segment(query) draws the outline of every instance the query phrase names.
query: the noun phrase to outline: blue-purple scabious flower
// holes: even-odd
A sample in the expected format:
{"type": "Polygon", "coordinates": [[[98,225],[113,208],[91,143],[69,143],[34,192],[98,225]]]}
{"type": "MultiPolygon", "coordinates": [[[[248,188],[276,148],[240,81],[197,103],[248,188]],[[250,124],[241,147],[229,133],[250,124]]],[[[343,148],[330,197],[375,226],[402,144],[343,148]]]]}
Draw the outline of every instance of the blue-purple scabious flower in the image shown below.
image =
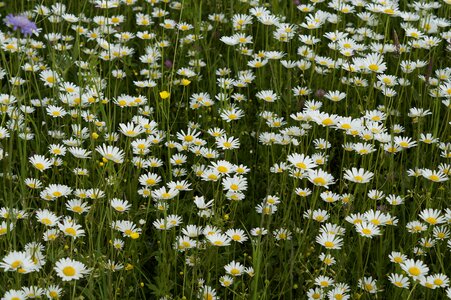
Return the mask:
{"type": "Polygon", "coordinates": [[[15,16],[11,14],[9,14],[4,20],[4,21],[8,26],[12,26],[14,31],[15,30],[20,29],[21,32],[26,35],[29,36],[33,34],[38,34],[38,29],[35,23],[29,20],[26,16],[22,15],[15,16]]]}

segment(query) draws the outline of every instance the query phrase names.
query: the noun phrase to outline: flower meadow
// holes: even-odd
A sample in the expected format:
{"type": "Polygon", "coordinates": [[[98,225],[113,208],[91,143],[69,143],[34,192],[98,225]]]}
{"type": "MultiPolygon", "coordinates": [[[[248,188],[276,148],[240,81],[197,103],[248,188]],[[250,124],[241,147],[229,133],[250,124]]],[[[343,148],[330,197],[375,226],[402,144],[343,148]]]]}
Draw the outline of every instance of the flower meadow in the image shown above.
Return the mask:
{"type": "Polygon", "coordinates": [[[0,3],[0,298],[6,300],[37,299],[333,299],[451,299],[451,204],[451,1],[369,0],[83,0],[77,1],[19,0],[0,3]]]}

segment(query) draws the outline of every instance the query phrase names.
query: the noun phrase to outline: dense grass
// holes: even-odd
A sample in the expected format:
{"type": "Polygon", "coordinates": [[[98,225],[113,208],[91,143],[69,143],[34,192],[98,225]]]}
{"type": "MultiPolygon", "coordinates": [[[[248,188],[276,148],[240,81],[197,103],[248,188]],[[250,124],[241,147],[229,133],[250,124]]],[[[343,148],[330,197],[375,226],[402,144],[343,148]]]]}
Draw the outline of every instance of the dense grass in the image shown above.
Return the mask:
{"type": "Polygon", "coordinates": [[[450,296],[449,275],[451,210],[450,206],[451,142],[450,1],[240,1],[236,0],[182,1],[157,0],[139,1],[21,1],[3,2],[0,42],[0,165],[0,269],[0,295],[7,299],[46,298],[79,299],[442,299],[450,296]]]}

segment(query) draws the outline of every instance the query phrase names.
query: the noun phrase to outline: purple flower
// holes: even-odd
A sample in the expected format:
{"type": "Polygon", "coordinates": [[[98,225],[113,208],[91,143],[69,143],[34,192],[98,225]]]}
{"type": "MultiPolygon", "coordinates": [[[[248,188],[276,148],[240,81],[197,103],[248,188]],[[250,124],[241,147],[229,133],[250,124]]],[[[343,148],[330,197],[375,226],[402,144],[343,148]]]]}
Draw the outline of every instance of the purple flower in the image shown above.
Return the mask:
{"type": "Polygon", "coordinates": [[[14,31],[15,30],[20,29],[22,33],[29,36],[33,34],[34,33],[38,34],[38,29],[35,23],[29,20],[26,16],[22,15],[15,16],[11,14],[9,14],[4,20],[4,21],[7,25],[12,26],[14,31]]]}
{"type": "Polygon", "coordinates": [[[174,65],[173,64],[171,60],[167,59],[164,63],[165,67],[170,68],[174,65]]]}

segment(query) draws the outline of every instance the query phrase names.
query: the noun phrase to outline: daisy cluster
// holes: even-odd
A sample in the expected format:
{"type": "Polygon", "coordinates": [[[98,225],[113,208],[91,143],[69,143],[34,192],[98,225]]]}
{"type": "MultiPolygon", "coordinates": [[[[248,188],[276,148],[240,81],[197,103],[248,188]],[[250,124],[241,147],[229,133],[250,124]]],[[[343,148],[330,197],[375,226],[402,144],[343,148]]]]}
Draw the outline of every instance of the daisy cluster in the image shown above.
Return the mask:
{"type": "Polygon", "coordinates": [[[451,1],[356,0],[262,1],[85,0],[73,4],[24,1],[19,12],[13,4],[6,5],[7,14],[0,30],[0,176],[0,259],[2,299],[237,299],[358,299],[376,294],[383,299],[451,298],[446,260],[450,258],[451,94],[451,1]]]}

